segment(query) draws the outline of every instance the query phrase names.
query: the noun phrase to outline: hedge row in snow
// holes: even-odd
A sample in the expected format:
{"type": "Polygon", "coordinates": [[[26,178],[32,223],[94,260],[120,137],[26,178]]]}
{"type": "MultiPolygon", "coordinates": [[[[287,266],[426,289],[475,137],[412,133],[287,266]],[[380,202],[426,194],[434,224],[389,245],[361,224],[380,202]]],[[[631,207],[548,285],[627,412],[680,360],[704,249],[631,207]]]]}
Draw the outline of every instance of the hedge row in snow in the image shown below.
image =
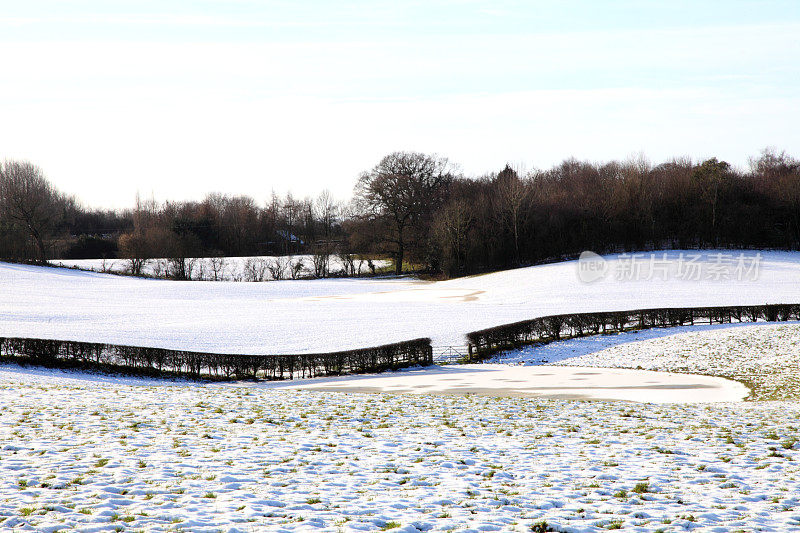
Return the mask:
{"type": "Polygon", "coordinates": [[[86,342],[25,338],[0,338],[0,356],[23,358],[34,363],[49,366],[74,366],[103,367],[149,375],[170,374],[190,377],[279,379],[365,373],[433,363],[432,350],[429,337],[369,348],[318,354],[278,355],[254,355],[220,354],[86,342]]]}
{"type": "Polygon", "coordinates": [[[700,324],[705,323],[755,322],[760,320],[781,321],[800,319],[800,304],[774,304],[770,305],[704,307],[698,308],[668,308],[622,311],[567,314],[547,316],[494,327],[468,333],[469,359],[479,360],[501,351],[518,348],[524,345],[550,342],[566,338],[591,334],[621,332],[627,330],[700,324]]]}

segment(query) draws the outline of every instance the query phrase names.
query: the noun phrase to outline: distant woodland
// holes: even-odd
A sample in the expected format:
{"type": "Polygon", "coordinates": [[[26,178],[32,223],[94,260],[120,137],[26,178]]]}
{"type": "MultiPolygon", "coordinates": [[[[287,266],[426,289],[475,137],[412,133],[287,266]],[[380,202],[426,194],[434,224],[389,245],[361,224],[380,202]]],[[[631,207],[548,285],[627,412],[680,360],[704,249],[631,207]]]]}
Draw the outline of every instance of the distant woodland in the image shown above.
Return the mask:
{"type": "Polygon", "coordinates": [[[170,201],[161,203],[137,197],[131,209],[113,211],[89,208],[57,189],[40,168],[27,161],[7,160],[0,164],[0,257],[10,260],[42,262],[49,258],[128,258],[133,274],[147,258],[308,254],[393,258],[396,272],[412,271],[455,276],[530,264],[573,256],[581,251],[610,252],[675,248],[727,247],[800,249],[800,161],[787,154],[768,149],[752,159],[744,171],[714,158],[703,161],[676,159],[655,165],[643,158],[597,163],[569,159],[549,169],[523,172],[510,166],[480,177],[463,176],[445,157],[411,152],[391,153],[357,178],[351,200],[337,203],[326,190],[315,197],[298,198],[290,194],[262,199],[211,193],[202,202],[170,201]]]}

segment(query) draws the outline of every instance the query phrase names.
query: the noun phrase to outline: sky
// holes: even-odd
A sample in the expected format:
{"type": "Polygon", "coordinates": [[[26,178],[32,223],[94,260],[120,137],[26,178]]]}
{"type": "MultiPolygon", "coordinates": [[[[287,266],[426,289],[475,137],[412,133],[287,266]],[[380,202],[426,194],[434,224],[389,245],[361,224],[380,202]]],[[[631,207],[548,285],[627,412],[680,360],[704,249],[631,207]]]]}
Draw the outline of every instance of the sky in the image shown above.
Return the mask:
{"type": "Polygon", "coordinates": [[[247,194],[262,202],[273,192],[315,196],[325,188],[342,200],[350,198],[357,176],[392,151],[411,150],[447,156],[467,176],[498,172],[507,162],[524,169],[547,168],[569,157],[596,162],[645,155],[655,163],[680,155],[700,159],[715,156],[741,167],[768,145],[800,157],[800,1],[782,1],[453,1],[67,0],[0,0],[0,159],[27,159],[38,165],[60,190],[77,196],[87,207],[130,208],[137,193],[160,200],[200,200],[208,193],[247,194]]]}

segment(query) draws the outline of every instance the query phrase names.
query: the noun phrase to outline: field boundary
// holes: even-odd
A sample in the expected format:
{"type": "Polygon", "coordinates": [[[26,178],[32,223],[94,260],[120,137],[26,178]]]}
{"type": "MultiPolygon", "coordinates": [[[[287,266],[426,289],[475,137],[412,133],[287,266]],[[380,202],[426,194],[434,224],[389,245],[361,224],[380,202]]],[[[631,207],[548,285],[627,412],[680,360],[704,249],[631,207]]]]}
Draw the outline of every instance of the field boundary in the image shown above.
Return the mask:
{"type": "Polygon", "coordinates": [[[0,359],[49,367],[93,369],[139,375],[221,380],[252,379],[277,380],[378,372],[416,366],[425,366],[434,364],[430,338],[421,338],[373,347],[325,353],[280,355],[255,355],[223,354],[65,340],[11,337],[0,337],[0,359]]]}
{"type": "Polygon", "coordinates": [[[470,332],[466,335],[468,341],[466,362],[476,362],[484,360],[500,352],[530,345],[547,343],[584,336],[645,329],[705,324],[716,324],[766,321],[770,322],[800,320],[800,304],[766,304],[765,305],[668,308],[656,308],[620,311],[576,313],[545,316],[470,332]]]}

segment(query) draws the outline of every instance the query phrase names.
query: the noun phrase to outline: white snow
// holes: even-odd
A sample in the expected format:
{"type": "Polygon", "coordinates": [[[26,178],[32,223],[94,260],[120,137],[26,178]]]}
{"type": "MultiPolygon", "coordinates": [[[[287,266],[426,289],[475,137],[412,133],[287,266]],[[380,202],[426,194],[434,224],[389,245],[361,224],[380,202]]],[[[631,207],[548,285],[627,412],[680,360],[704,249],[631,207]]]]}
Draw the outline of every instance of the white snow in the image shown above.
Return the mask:
{"type": "Polygon", "coordinates": [[[489,396],[519,396],[616,400],[657,403],[691,403],[740,401],[749,395],[747,387],[736,381],[710,376],[612,368],[584,368],[541,366],[513,366],[506,364],[471,364],[407,370],[377,375],[311,379],[269,384],[273,388],[303,389],[352,392],[388,392],[398,394],[475,394],[489,396]]]}
{"type": "MultiPolygon", "coordinates": [[[[768,399],[795,400],[800,398],[800,325],[796,323],[762,323],[754,324],[704,326],[658,329],[616,335],[584,337],[540,346],[532,346],[496,356],[495,362],[535,365],[565,365],[576,369],[582,367],[643,369],[659,371],[708,374],[746,382],[753,388],[751,398],[758,400],[768,399]]],[[[540,370],[551,366],[535,366],[540,370]]]]}
{"type": "MultiPolygon", "coordinates": [[[[362,347],[428,336],[438,345],[463,345],[468,331],[555,313],[632,309],[648,307],[718,305],[800,302],[800,252],[763,252],[757,279],[715,279],[687,280],[671,274],[665,279],[618,280],[614,275],[592,283],[580,282],[575,261],[526,268],[439,282],[425,282],[413,279],[335,279],[249,283],[180,282],[131,278],[67,270],[0,263],[0,335],[54,338],[233,353],[302,353],[362,347]]],[[[710,273],[716,264],[715,252],[704,252],[699,261],[710,273]]],[[[612,270],[626,261],[624,256],[608,256],[607,261],[612,270]]],[[[666,255],[673,272],[679,263],[679,250],[666,255]]]]}
{"type": "Polygon", "coordinates": [[[784,531],[800,529],[800,459],[797,403],[769,402],[693,405],[664,405],[462,395],[355,394],[272,389],[261,384],[204,385],[90,376],[78,373],[21,370],[0,365],[0,529],[105,531],[124,530],[213,532],[290,531],[373,531],[393,527],[392,531],[526,531],[543,520],[559,531],[592,532],[617,525],[636,531],[784,531]]]}
{"type": "MultiPolygon", "coordinates": [[[[476,365],[286,383],[206,384],[118,377],[0,365],[0,529],[27,531],[331,531],[528,531],[542,520],[557,531],[590,532],[620,527],[636,531],[787,531],[800,529],[800,409],[797,404],[800,327],[797,323],[668,329],[577,339],[532,348],[500,359],[517,365],[476,365]],[[747,391],[741,384],[714,377],[646,371],[635,368],[749,377],[757,391],[784,391],[792,401],[669,404],[593,401],[529,396],[533,395],[629,399],[644,391],[652,401],[740,399],[747,391]],[[375,394],[307,390],[303,388],[385,391],[375,394]],[[524,366],[546,362],[572,366],[524,366]]],[[[574,261],[430,284],[411,279],[290,281],[261,283],[170,282],[0,263],[0,335],[62,338],[248,353],[311,351],[370,345],[428,335],[440,344],[461,342],[466,331],[552,313],[649,307],[800,302],[800,253],[765,252],[759,278],[751,281],[613,280],[580,283],[574,261]]]]}

